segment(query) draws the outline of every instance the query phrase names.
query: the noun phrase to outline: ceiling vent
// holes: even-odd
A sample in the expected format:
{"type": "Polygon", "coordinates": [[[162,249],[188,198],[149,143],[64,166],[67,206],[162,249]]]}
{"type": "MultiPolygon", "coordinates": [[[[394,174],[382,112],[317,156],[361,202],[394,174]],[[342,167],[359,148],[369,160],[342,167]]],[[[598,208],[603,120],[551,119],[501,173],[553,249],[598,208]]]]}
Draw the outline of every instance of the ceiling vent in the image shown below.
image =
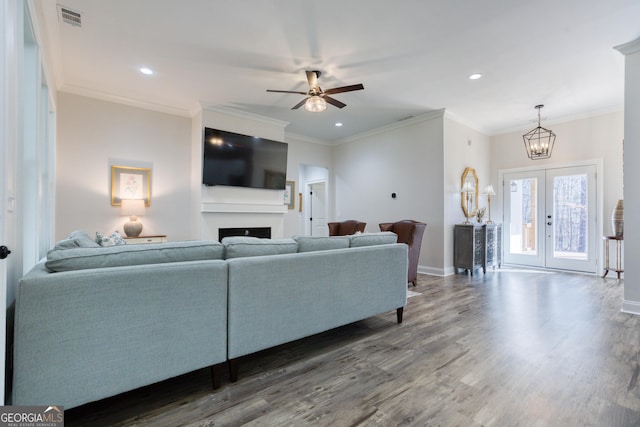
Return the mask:
{"type": "Polygon", "coordinates": [[[57,5],[58,9],[58,16],[60,21],[71,25],[77,27],[81,27],[82,22],[82,18],[81,13],[60,5],[57,5]]]}

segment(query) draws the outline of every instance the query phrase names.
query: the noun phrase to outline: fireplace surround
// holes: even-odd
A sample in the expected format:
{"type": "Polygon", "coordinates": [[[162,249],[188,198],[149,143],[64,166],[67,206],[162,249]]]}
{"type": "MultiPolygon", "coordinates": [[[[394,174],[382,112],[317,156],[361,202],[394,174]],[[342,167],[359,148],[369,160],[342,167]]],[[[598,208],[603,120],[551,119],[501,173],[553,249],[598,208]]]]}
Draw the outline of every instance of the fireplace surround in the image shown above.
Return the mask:
{"type": "Polygon", "coordinates": [[[218,228],[218,240],[221,241],[224,237],[233,236],[244,236],[262,238],[271,238],[271,227],[239,227],[235,228],[218,228]]]}

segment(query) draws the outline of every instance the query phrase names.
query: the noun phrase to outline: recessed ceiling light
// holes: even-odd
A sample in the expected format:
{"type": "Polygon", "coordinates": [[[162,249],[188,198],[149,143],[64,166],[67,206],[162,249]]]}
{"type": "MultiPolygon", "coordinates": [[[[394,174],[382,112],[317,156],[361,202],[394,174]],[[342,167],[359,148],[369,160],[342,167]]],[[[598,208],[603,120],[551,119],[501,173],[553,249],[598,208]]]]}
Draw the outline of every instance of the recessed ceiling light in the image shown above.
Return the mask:
{"type": "Polygon", "coordinates": [[[469,79],[474,80],[478,79],[482,77],[482,74],[478,73],[474,73],[469,76],[469,79]]]}
{"type": "Polygon", "coordinates": [[[335,123],[336,128],[337,127],[340,127],[344,125],[342,124],[344,123],[339,122],[335,123]]]}
{"type": "Polygon", "coordinates": [[[152,75],[153,73],[154,72],[150,69],[145,67],[143,67],[139,69],[140,72],[146,75],[152,75]]]}

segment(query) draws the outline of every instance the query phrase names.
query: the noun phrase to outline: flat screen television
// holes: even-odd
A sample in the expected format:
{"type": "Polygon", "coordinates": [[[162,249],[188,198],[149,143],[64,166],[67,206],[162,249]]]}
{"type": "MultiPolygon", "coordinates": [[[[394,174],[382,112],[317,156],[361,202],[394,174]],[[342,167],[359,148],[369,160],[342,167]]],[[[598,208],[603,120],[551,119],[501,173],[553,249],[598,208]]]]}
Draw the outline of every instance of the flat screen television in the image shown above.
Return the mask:
{"type": "Polygon", "coordinates": [[[282,190],[285,188],[287,161],[288,143],[213,129],[205,127],[203,141],[203,169],[202,180],[203,184],[208,186],[221,185],[282,190]]]}

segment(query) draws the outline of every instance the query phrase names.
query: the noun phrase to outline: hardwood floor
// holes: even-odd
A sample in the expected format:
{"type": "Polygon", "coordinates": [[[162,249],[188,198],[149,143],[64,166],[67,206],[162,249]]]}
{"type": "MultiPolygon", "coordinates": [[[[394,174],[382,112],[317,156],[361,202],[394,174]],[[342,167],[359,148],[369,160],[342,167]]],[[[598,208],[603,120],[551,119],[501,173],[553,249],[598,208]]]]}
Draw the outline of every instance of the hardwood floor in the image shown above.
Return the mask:
{"type": "Polygon", "coordinates": [[[223,376],[221,389],[211,391],[210,372],[206,369],[65,412],[66,425],[249,426],[624,426],[640,426],[640,317],[622,313],[622,283],[594,276],[528,270],[504,269],[471,277],[461,274],[444,278],[419,275],[417,289],[422,294],[409,299],[402,324],[397,324],[394,311],[240,359],[239,382],[232,384],[223,376]]]}

